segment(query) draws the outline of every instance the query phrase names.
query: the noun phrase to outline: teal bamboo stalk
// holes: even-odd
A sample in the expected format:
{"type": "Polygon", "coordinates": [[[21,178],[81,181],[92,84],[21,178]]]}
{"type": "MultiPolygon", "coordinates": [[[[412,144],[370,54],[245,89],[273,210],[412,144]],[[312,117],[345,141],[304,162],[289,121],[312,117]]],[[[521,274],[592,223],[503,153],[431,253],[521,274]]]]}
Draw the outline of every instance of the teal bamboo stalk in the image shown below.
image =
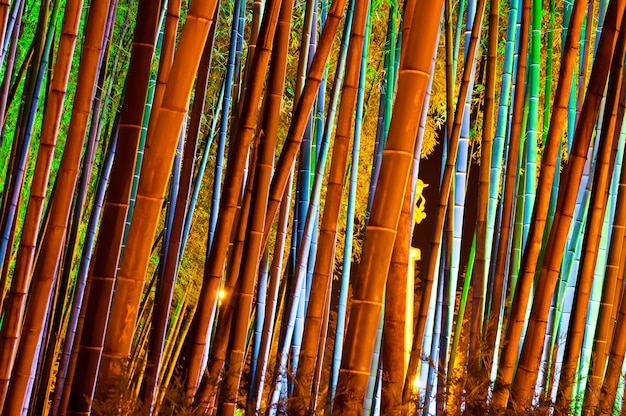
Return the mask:
{"type": "MultiPolygon", "coordinates": [[[[504,138],[506,131],[511,93],[514,48],[516,35],[515,26],[518,11],[517,6],[518,0],[511,0],[509,8],[507,32],[502,76],[500,86],[500,93],[492,149],[492,157],[490,162],[489,200],[487,209],[486,232],[484,246],[491,247],[494,242],[494,232],[496,220],[498,195],[500,186],[505,143],[504,138]]],[[[496,349],[497,351],[496,341],[500,326],[500,319],[502,307],[503,279],[495,277],[490,273],[488,277],[491,297],[486,306],[486,316],[484,324],[485,355],[485,362],[493,364],[497,358],[496,349]]],[[[491,250],[487,249],[484,256],[485,266],[489,268],[492,257],[491,250]]],[[[488,40],[491,41],[491,33],[488,40]]],[[[485,273],[479,270],[478,273],[485,273]]]]}
{"type": "Polygon", "coordinates": [[[202,151],[202,156],[198,164],[198,168],[195,174],[189,205],[184,227],[180,256],[183,257],[191,227],[195,210],[204,176],[209,159],[210,150],[214,139],[220,114],[225,92],[225,82],[223,81],[221,86],[219,95],[213,105],[213,109],[211,126],[208,133],[205,138],[205,142],[202,151]]]}
{"type": "MultiPolygon", "coordinates": [[[[225,86],[224,98],[222,102],[220,127],[217,152],[215,166],[210,219],[209,234],[207,246],[208,251],[211,247],[219,213],[219,201],[221,193],[224,158],[225,147],[229,120],[232,97],[232,91],[231,87],[235,75],[236,65],[236,56],[238,52],[237,47],[240,37],[243,37],[243,21],[239,19],[243,13],[242,9],[244,6],[242,1],[238,0],[233,4],[233,14],[227,67],[224,80],[225,86]]],[[[236,107],[233,104],[233,114],[236,107]]],[[[236,95],[233,101],[237,101],[236,95]]]]}
{"type": "Polygon", "coordinates": [[[527,153],[526,151],[524,198],[523,231],[522,246],[526,244],[530,227],[532,214],[536,196],[538,139],[540,139],[539,112],[539,102],[540,98],[539,94],[541,55],[542,11],[542,3],[538,1],[533,1],[531,8],[531,15],[530,52],[528,74],[528,87],[529,91],[528,110],[528,119],[526,133],[527,153]]]}
{"type": "MultiPolygon", "coordinates": [[[[486,260],[488,249],[487,242],[488,206],[491,178],[491,165],[493,149],[493,145],[495,106],[495,83],[497,64],[497,51],[499,24],[499,0],[495,0],[490,3],[486,80],[483,116],[483,131],[481,143],[480,158],[479,184],[477,200],[477,210],[476,237],[477,241],[475,262],[472,275],[473,284],[472,317],[473,325],[478,326],[474,330],[483,340],[486,332],[483,320],[485,306],[484,291],[486,287],[486,274],[488,270],[488,264],[486,260]],[[480,313],[479,317],[474,315],[480,313]]],[[[483,353],[490,350],[488,348],[483,352],[478,344],[474,344],[480,355],[472,354],[470,345],[470,366],[478,364],[478,369],[487,370],[482,372],[484,379],[489,377],[490,369],[485,364],[492,361],[473,362],[472,358],[481,358],[483,353]]],[[[486,388],[482,393],[486,398],[486,388]]]]}

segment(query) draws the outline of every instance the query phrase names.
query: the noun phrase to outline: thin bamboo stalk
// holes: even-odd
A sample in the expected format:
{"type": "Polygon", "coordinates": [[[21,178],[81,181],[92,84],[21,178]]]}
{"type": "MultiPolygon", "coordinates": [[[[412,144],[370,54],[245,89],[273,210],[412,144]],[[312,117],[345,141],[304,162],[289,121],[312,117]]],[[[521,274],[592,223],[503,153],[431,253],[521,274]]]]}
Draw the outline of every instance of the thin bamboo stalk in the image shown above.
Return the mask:
{"type": "Polygon", "coordinates": [[[276,167],[270,190],[270,195],[264,230],[264,246],[284,192],[291,167],[294,163],[308,121],[308,117],[310,113],[321,82],[326,64],[347,0],[334,0],[329,10],[326,22],[322,31],[315,54],[312,61],[302,93],[295,109],[285,143],[276,167]]]}

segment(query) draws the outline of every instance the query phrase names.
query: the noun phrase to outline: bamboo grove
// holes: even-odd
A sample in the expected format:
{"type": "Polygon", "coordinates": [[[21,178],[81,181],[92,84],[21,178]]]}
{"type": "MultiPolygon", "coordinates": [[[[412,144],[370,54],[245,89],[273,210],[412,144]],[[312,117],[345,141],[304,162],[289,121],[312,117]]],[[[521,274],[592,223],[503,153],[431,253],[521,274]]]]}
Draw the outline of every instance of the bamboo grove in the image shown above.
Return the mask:
{"type": "Polygon", "coordinates": [[[3,415],[214,414],[218,415],[333,414],[617,414],[625,411],[626,289],[626,137],[625,0],[303,0],[0,0],[0,406],[3,415]]]}

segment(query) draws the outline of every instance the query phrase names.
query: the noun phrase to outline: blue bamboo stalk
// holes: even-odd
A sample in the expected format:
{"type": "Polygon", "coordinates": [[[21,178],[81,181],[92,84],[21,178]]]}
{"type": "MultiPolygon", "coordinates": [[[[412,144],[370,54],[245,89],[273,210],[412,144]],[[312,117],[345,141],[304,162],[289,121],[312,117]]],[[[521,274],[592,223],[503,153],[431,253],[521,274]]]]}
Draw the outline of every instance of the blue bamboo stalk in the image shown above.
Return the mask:
{"type": "Polygon", "coordinates": [[[226,69],[224,98],[222,102],[221,117],[219,136],[215,166],[211,208],[209,222],[209,229],[207,247],[207,252],[210,250],[218,219],[224,162],[224,156],[231,104],[233,100],[231,87],[238,71],[241,51],[240,47],[243,36],[243,19],[245,3],[240,0],[235,0],[231,32],[231,41],[228,56],[228,63],[226,69]]]}

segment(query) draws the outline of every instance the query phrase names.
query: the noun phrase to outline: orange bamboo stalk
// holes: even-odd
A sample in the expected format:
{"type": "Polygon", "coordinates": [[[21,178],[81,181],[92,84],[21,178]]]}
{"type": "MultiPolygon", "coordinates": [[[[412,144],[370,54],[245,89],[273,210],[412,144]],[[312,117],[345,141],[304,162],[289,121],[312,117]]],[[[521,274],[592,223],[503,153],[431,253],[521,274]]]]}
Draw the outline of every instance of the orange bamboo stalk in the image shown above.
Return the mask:
{"type": "MultiPolygon", "coordinates": [[[[610,346],[613,336],[614,320],[612,316],[614,307],[620,300],[619,296],[618,275],[626,225],[626,163],[622,163],[616,208],[612,226],[611,239],[605,273],[601,302],[592,351],[591,362],[588,378],[588,382],[583,404],[584,408],[594,410],[598,407],[601,398],[600,393],[610,346]]],[[[620,102],[614,134],[619,136],[623,120],[626,101],[626,84],[622,82],[620,102]]],[[[618,137],[613,139],[617,141],[618,137]]]]}
{"type": "Polygon", "coordinates": [[[337,389],[333,405],[333,412],[339,414],[361,414],[370,372],[370,366],[383,299],[384,291],[404,195],[411,172],[416,137],[428,82],[444,0],[436,0],[432,2],[417,2],[413,18],[407,53],[399,71],[397,95],[377,186],[363,248],[361,265],[354,279],[354,291],[337,389]]]}
{"type": "Polygon", "coordinates": [[[409,268],[409,261],[410,239],[412,228],[412,219],[411,215],[412,195],[411,188],[407,187],[405,194],[396,237],[394,244],[385,293],[384,323],[382,345],[383,377],[381,410],[382,414],[392,414],[401,410],[404,383],[406,375],[405,356],[405,331],[407,306],[407,279],[409,268]]]}
{"type": "Polygon", "coordinates": [[[100,368],[100,386],[107,384],[101,380],[112,380],[120,375],[122,368],[117,365],[128,357],[132,343],[137,315],[160,212],[171,170],[174,156],[186,113],[191,91],[212,21],[217,1],[195,1],[191,2],[174,59],[161,106],[157,109],[158,114],[151,142],[146,144],[135,208],[118,275],[107,328],[105,345],[100,368]]]}
{"type": "Polygon", "coordinates": [[[607,91],[602,129],[593,177],[593,186],[588,210],[585,234],[574,297],[574,301],[565,348],[564,361],[559,386],[563,399],[569,400],[576,375],[576,369],[583,344],[588,308],[595,271],[607,202],[609,194],[609,189],[616,156],[619,133],[615,134],[618,103],[622,81],[623,71],[624,49],[626,45],[626,31],[620,31],[614,55],[607,91]]]}
{"type": "Polygon", "coordinates": [[[314,101],[317,94],[332,45],[340,23],[347,0],[334,0],[328,12],[327,18],[318,42],[315,54],[312,61],[302,93],[294,111],[288,134],[279,158],[272,181],[264,229],[264,234],[262,247],[264,247],[285,191],[287,183],[299,149],[314,101]]]}
{"type": "Polygon", "coordinates": [[[146,139],[146,148],[151,142],[155,131],[155,127],[158,117],[158,109],[161,106],[172,66],[180,16],[181,0],[168,0],[160,55],[159,56],[159,65],[149,121],[146,139]]]}
{"type": "MultiPolygon", "coordinates": [[[[219,318],[217,342],[212,346],[211,355],[214,359],[209,374],[219,376],[227,352],[228,332],[237,294],[232,291],[239,283],[239,268],[245,248],[242,243],[249,214],[251,194],[247,192],[242,205],[243,209],[238,210],[245,166],[254,132],[258,113],[258,106],[264,84],[265,72],[268,65],[281,3],[274,0],[266,9],[256,43],[254,56],[248,59],[250,71],[247,83],[244,87],[244,95],[238,120],[232,137],[224,185],[219,210],[220,214],[205,270],[204,279],[197,311],[187,341],[188,347],[186,352],[188,361],[187,392],[190,397],[194,396],[202,379],[202,363],[206,341],[206,337],[222,279],[225,259],[230,240],[233,224],[238,221],[236,244],[229,266],[227,282],[227,303],[224,307],[225,313],[219,318]]],[[[215,398],[217,383],[214,383],[199,395],[198,402],[211,403],[215,398]]],[[[254,164],[250,172],[248,185],[254,180],[254,164]]],[[[235,379],[230,379],[230,383],[235,383],[235,379]]],[[[236,350],[243,351],[243,347],[236,350]]],[[[236,381],[238,385],[239,374],[236,381]]]]}
{"type": "Polygon", "coordinates": [[[476,54],[479,33],[484,12],[485,0],[479,0],[469,44],[467,57],[465,65],[456,108],[452,130],[450,135],[449,148],[443,175],[435,219],[434,220],[432,240],[429,249],[429,254],[424,265],[423,286],[418,315],[413,336],[413,345],[407,372],[407,380],[404,387],[403,399],[406,401],[411,397],[413,381],[418,374],[418,366],[422,358],[421,354],[424,334],[432,289],[437,267],[437,262],[450,193],[457,154],[464,107],[469,87],[473,64],[476,54]]]}
{"type": "MultiPolygon", "coordinates": [[[[49,95],[43,118],[38,155],[32,180],[28,206],[25,217],[21,238],[11,285],[11,292],[17,294],[25,294],[29,285],[32,275],[33,264],[35,259],[36,242],[42,215],[52,160],[58,132],[69,75],[82,9],[83,0],[69,0],[65,7],[65,12],[58,49],[49,95]]],[[[21,325],[21,319],[15,319],[13,324],[21,325]]],[[[0,4],[0,14],[3,9],[0,4]]]]}

